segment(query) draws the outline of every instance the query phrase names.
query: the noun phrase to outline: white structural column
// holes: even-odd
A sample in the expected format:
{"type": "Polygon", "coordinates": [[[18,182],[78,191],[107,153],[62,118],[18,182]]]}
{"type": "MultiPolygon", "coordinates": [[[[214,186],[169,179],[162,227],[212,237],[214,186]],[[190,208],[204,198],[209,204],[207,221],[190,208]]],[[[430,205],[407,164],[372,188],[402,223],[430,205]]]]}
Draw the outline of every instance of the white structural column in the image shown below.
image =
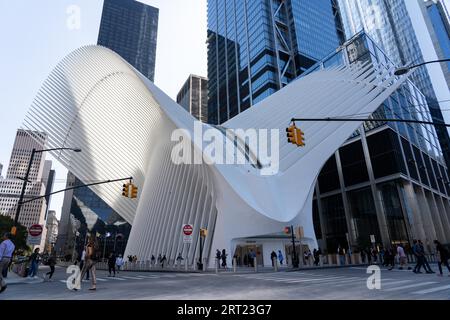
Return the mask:
{"type": "Polygon", "coordinates": [[[192,265],[200,256],[199,228],[208,228],[208,234],[201,254],[212,266],[211,249],[225,249],[232,258],[237,239],[278,233],[287,225],[303,226],[306,242],[312,247],[317,246],[312,221],[312,198],[317,177],[324,163],[361,124],[361,122],[309,122],[300,124],[309,141],[304,148],[298,148],[286,142],[285,131],[292,117],[298,116],[315,118],[374,112],[382,102],[390,96],[406,78],[393,77],[393,71],[367,64],[357,64],[318,71],[293,82],[261,102],[218,127],[200,123],[152,83],[111,50],[96,46],[87,46],[73,52],[58,65],[42,86],[24,122],[26,128],[49,133],[49,147],[74,146],[83,148],[83,153],[52,154],[83,182],[132,176],[140,191],[137,200],[121,197],[121,182],[91,187],[105,202],[133,225],[125,254],[137,255],[142,262],[160,254],[172,262],[180,252],[192,265]],[[257,164],[248,162],[224,164],[213,159],[223,145],[211,153],[212,140],[207,140],[205,131],[213,135],[215,140],[228,142],[234,157],[253,157],[258,159],[257,164]],[[172,141],[172,135],[176,129],[182,129],[181,141],[192,151],[192,158],[204,160],[197,164],[173,162],[173,149],[181,145],[179,141],[172,141]],[[183,244],[182,225],[187,223],[194,224],[193,242],[189,245],[183,244]],[[257,142],[247,144],[250,132],[256,132],[257,142]],[[199,137],[195,136],[196,129],[202,131],[199,137]],[[225,135],[227,128],[236,132],[225,135]]]}

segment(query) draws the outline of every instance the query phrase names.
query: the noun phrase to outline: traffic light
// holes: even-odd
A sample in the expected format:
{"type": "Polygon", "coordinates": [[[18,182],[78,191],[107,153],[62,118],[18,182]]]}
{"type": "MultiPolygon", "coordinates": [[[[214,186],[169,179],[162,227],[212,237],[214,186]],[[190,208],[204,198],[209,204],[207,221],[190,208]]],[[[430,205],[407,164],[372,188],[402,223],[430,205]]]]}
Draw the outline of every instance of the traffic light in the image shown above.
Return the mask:
{"type": "Polygon", "coordinates": [[[297,145],[300,146],[305,146],[305,142],[304,133],[301,129],[297,128],[294,130],[296,131],[296,135],[297,145]]]}
{"type": "Polygon", "coordinates": [[[295,129],[296,131],[296,127],[295,125],[291,125],[286,129],[288,141],[288,143],[297,144],[296,138],[296,134],[295,129]]]}
{"type": "Polygon", "coordinates": [[[138,188],[138,187],[133,184],[131,184],[131,194],[130,198],[137,198],[138,188]]]}
{"type": "Polygon", "coordinates": [[[123,189],[122,196],[127,197],[129,197],[129,193],[130,183],[125,183],[127,184],[123,184],[123,189]]]}
{"type": "Polygon", "coordinates": [[[207,233],[207,229],[203,228],[201,228],[200,231],[200,236],[202,237],[206,237],[207,233]]]}
{"type": "Polygon", "coordinates": [[[286,234],[290,234],[291,232],[291,227],[287,226],[284,228],[284,233],[286,234]]]}
{"type": "Polygon", "coordinates": [[[295,124],[293,124],[287,128],[286,129],[288,141],[288,143],[296,144],[298,146],[305,146],[304,137],[304,133],[301,129],[297,128],[295,124]]]}

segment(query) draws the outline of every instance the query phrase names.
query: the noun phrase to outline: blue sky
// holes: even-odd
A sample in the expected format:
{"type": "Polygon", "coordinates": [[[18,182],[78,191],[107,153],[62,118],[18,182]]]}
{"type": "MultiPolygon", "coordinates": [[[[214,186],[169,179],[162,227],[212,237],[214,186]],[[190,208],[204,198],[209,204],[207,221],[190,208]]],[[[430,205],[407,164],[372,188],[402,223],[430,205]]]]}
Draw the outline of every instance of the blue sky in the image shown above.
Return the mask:
{"type": "MultiPolygon", "coordinates": [[[[84,45],[95,44],[97,39],[103,0],[41,0],[37,1],[27,0],[0,0],[0,38],[2,42],[0,64],[3,75],[0,79],[0,117],[2,132],[0,136],[0,163],[4,164],[3,177],[5,175],[17,129],[21,126],[23,120],[33,99],[46,77],[62,58],[72,51],[84,45]],[[80,29],[72,30],[67,27],[67,21],[70,17],[66,10],[72,5],[80,7],[80,29]]],[[[160,8],[155,83],[173,99],[190,73],[206,76],[206,0],[142,0],[141,2],[160,8]]],[[[64,189],[67,171],[54,161],[54,167],[57,172],[55,190],[64,189]]],[[[53,196],[51,207],[59,215],[61,210],[63,195],[53,196]]]]}

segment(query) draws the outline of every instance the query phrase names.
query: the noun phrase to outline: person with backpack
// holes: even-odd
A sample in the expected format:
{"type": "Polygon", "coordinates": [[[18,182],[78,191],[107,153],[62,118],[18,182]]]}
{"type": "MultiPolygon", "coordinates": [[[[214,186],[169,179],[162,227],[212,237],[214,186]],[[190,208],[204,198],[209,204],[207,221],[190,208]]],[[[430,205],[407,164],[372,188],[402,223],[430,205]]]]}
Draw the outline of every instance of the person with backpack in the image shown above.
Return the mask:
{"type": "Polygon", "coordinates": [[[163,256],[160,261],[161,265],[161,268],[164,268],[164,264],[167,259],[165,254],[164,256],[163,254],[163,256]]]}
{"type": "Polygon", "coordinates": [[[222,262],[222,267],[225,269],[227,269],[227,256],[225,248],[224,250],[223,248],[221,256],[222,262]]]}
{"type": "Polygon", "coordinates": [[[86,248],[85,264],[81,273],[81,279],[83,279],[87,271],[90,271],[91,279],[91,288],[88,290],[96,290],[96,270],[95,266],[98,261],[99,257],[99,254],[98,245],[94,236],[91,235],[88,241],[86,248]]]}
{"type": "Polygon", "coordinates": [[[438,240],[434,240],[434,243],[436,247],[436,251],[437,255],[439,272],[438,276],[443,276],[442,265],[446,266],[450,273],[450,267],[448,261],[450,257],[450,255],[448,251],[438,240]]]}

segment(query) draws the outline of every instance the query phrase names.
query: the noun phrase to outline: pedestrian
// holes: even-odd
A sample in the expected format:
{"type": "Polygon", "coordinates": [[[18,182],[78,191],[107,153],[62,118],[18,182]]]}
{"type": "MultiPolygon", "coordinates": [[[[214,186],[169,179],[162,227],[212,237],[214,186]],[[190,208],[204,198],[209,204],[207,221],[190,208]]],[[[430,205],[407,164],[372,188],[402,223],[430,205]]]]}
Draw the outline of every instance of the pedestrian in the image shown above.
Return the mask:
{"type": "Polygon", "coordinates": [[[225,269],[227,269],[227,256],[225,248],[224,250],[223,248],[221,256],[222,262],[222,267],[225,269]]]}
{"type": "Polygon", "coordinates": [[[116,257],[114,252],[111,252],[108,259],[108,269],[109,273],[108,277],[111,277],[111,270],[113,273],[113,277],[115,277],[116,273],[116,257]]]}
{"type": "Polygon", "coordinates": [[[450,259],[450,255],[448,251],[438,240],[434,240],[434,243],[436,247],[437,258],[438,262],[439,273],[438,276],[443,276],[442,265],[446,266],[450,273],[450,267],[448,263],[448,259],[450,259]]]}
{"type": "Polygon", "coordinates": [[[161,268],[164,268],[164,264],[166,260],[167,260],[166,255],[163,255],[162,259],[161,257],[161,268]]]}
{"type": "Polygon", "coordinates": [[[123,267],[124,262],[121,254],[119,254],[119,255],[116,259],[117,273],[119,273],[119,270],[120,272],[122,265],[123,267]]]}
{"type": "Polygon", "coordinates": [[[318,249],[315,248],[313,251],[314,263],[315,266],[319,266],[320,260],[321,251],[320,248],[318,249]]]}
{"type": "Polygon", "coordinates": [[[50,255],[47,262],[50,268],[50,271],[45,274],[44,277],[44,281],[52,281],[51,279],[53,275],[55,270],[56,260],[56,254],[54,253],[50,255]]]}
{"type": "Polygon", "coordinates": [[[176,259],[178,266],[180,266],[182,262],[182,260],[184,260],[181,254],[181,252],[180,252],[177,257],[176,259]]]}
{"type": "Polygon", "coordinates": [[[133,257],[133,263],[136,263],[138,260],[137,256],[135,254],[133,257]]]}
{"type": "Polygon", "coordinates": [[[220,267],[221,253],[219,249],[216,249],[216,262],[219,269],[220,267]]]}
{"type": "Polygon", "coordinates": [[[363,248],[360,253],[362,264],[365,264],[366,254],[365,256],[365,251],[363,248]]]}
{"type": "Polygon", "coordinates": [[[127,255],[128,260],[130,263],[133,262],[133,258],[130,254],[128,257],[127,255]]]}
{"type": "Polygon", "coordinates": [[[340,261],[340,265],[345,265],[345,254],[344,249],[340,246],[338,246],[338,253],[340,261]]]}
{"type": "Polygon", "coordinates": [[[39,257],[40,248],[36,248],[29,258],[30,266],[29,275],[27,275],[31,278],[35,277],[38,271],[39,257]]]}
{"type": "Polygon", "coordinates": [[[244,265],[248,267],[248,254],[244,254],[244,256],[243,261],[244,265]]]}
{"type": "Polygon", "coordinates": [[[274,267],[274,263],[276,263],[277,255],[274,250],[273,252],[272,250],[270,257],[271,257],[272,267],[274,267]]]}
{"type": "Polygon", "coordinates": [[[423,262],[424,267],[426,271],[426,273],[435,273],[431,268],[429,264],[425,255],[425,252],[423,244],[421,240],[418,240],[418,243],[421,249],[423,262]]]}
{"type": "Polygon", "coordinates": [[[153,254],[151,257],[151,265],[154,265],[155,264],[155,260],[156,260],[153,254]]]}
{"type": "Polygon", "coordinates": [[[284,264],[283,263],[284,258],[282,253],[281,250],[278,250],[278,258],[280,262],[280,265],[284,264]]]}
{"type": "MultiPolygon", "coordinates": [[[[400,264],[399,270],[403,270],[403,267],[408,265],[407,261],[407,257],[405,253],[404,248],[399,244],[397,244],[397,255],[399,260],[399,264],[400,264]]],[[[411,270],[411,267],[408,266],[408,270],[411,270]]]]}
{"type": "Polygon", "coordinates": [[[98,261],[99,257],[98,243],[97,242],[95,237],[91,235],[88,241],[86,248],[85,264],[81,273],[81,278],[82,280],[84,276],[89,270],[91,273],[91,288],[88,290],[96,290],[96,268],[95,266],[98,261]]]}
{"type": "MultiPolygon", "coordinates": [[[[84,248],[81,255],[80,268],[80,270],[84,270],[83,269],[85,262],[86,251],[84,248]]],[[[86,273],[86,279],[88,282],[89,278],[89,269],[86,273]]]]}
{"type": "Polygon", "coordinates": [[[157,263],[160,264],[161,264],[162,259],[162,255],[160,254],[159,254],[157,259],[157,263]]]}
{"type": "Polygon", "coordinates": [[[389,266],[391,267],[387,270],[391,271],[395,266],[395,255],[391,247],[390,247],[386,249],[384,254],[385,258],[385,263],[388,268],[389,266]]]}
{"type": "MultiPolygon", "coordinates": [[[[6,232],[3,236],[2,240],[3,240],[0,244],[0,270],[3,270],[4,267],[9,265],[12,259],[13,253],[15,249],[15,247],[14,243],[10,240],[11,236],[11,234],[6,232]]],[[[1,272],[0,275],[0,293],[2,293],[7,288],[7,284],[5,282],[3,278],[3,274],[1,272]]]]}

